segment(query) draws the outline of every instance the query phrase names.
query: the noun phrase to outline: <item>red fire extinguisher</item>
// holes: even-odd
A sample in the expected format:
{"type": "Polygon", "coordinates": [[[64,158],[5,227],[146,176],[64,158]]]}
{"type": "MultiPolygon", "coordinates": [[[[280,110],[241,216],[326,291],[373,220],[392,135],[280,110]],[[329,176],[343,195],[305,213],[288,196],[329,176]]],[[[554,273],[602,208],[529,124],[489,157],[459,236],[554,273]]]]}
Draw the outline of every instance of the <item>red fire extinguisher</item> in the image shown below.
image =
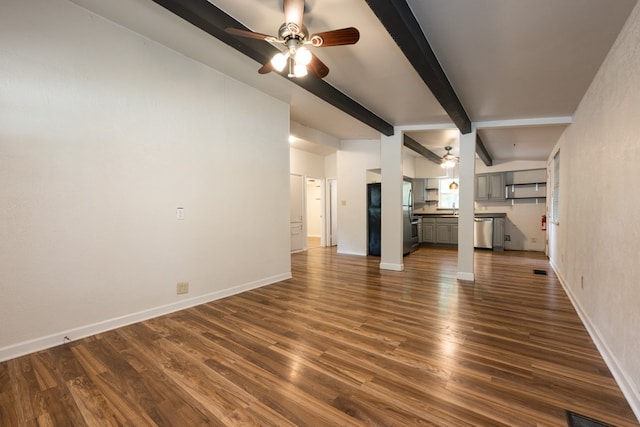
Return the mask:
{"type": "Polygon", "coordinates": [[[543,231],[547,230],[546,229],[547,220],[546,215],[542,215],[541,224],[541,230],[543,231]]]}

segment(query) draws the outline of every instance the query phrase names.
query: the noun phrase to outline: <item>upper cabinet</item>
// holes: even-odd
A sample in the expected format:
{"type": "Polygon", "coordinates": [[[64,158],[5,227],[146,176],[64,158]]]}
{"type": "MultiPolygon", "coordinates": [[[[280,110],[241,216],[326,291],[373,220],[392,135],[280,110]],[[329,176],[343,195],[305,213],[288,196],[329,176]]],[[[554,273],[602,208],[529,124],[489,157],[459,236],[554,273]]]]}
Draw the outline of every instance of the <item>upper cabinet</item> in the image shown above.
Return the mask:
{"type": "Polygon", "coordinates": [[[480,174],[476,175],[476,201],[505,201],[505,177],[504,173],[490,173],[488,174],[480,174]]]}
{"type": "Polygon", "coordinates": [[[476,201],[483,202],[497,202],[510,201],[512,205],[517,201],[520,203],[528,203],[533,202],[537,203],[545,201],[546,193],[546,169],[532,169],[530,170],[522,170],[491,173],[477,174],[475,183],[476,187],[476,201]]]}
{"type": "Polygon", "coordinates": [[[413,182],[413,192],[414,202],[420,203],[424,203],[425,201],[425,183],[426,179],[414,179],[413,182]]]}

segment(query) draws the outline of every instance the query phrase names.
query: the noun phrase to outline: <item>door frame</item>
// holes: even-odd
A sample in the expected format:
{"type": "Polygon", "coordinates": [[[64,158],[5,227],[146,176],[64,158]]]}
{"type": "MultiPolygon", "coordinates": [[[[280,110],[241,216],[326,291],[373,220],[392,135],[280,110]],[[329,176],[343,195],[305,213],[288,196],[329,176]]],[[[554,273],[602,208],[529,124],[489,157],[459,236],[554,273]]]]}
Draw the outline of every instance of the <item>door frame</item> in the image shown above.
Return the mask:
{"type": "Polygon", "coordinates": [[[324,228],[325,232],[323,233],[324,239],[325,237],[323,246],[338,246],[338,189],[337,191],[338,183],[337,178],[333,177],[326,179],[326,188],[324,200],[325,202],[325,215],[324,228]]]}

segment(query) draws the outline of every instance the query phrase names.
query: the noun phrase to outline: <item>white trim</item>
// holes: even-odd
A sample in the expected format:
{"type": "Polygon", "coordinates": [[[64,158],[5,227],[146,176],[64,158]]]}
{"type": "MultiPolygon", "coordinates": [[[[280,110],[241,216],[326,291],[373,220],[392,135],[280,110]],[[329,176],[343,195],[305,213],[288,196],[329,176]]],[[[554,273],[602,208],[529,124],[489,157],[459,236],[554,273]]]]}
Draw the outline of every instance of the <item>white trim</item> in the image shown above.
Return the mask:
{"type": "Polygon", "coordinates": [[[633,380],[625,374],[624,370],[613,353],[612,353],[593,322],[584,310],[560,273],[554,262],[550,260],[550,264],[578,315],[608,367],[626,399],[636,417],[640,422],[640,394],[634,386],[633,380]]]}
{"type": "Polygon", "coordinates": [[[457,278],[458,280],[474,282],[475,281],[475,277],[474,273],[457,272],[457,278]]]}
{"type": "Polygon", "coordinates": [[[367,253],[362,252],[358,252],[354,251],[353,252],[349,251],[340,250],[338,245],[338,248],[337,253],[339,254],[348,255],[363,256],[367,256],[367,253]]]}
{"type": "Polygon", "coordinates": [[[402,263],[398,264],[394,263],[383,263],[381,262],[379,267],[384,270],[401,271],[405,270],[404,269],[404,264],[402,263]]]}
{"type": "Polygon", "coordinates": [[[534,126],[563,125],[568,125],[572,123],[573,119],[571,116],[561,116],[557,117],[535,118],[510,119],[506,120],[482,121],[472,123],[472,127],[476,129],[499,128],[511,127],[534,126]]]}
{"type": "Polygon", "coordinates": [[[211,293],[142,311],[80,327],[59,332],[5,347],[0,349],[0,362],[4,361],[69,342],[121,327],[195,306],[264,286],[291,278],[292,274],[288,272],[211,293]]]}

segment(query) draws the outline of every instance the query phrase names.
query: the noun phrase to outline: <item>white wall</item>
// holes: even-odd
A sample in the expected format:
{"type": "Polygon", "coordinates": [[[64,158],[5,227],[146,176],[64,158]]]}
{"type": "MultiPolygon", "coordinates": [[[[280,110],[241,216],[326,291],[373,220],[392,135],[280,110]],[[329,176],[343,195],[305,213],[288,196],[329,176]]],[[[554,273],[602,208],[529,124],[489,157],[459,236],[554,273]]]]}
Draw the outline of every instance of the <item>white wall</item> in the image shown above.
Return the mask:
{"type": "Polygon", "coordinates": [[[327,178],[337,178],[337,153],[332,153],[332,154],[325,156],[324,160],[325,176],[327,178]]]}
{"type": "Polygon", "coordinates": [[[338,246],[338,253],[363,255],[367,254],[366,216],[367,202],[366,198],[367,170],[380,168],[380,140],[351,140],[342,142],[342,148],[337,154],[338,197],[339,201],[338,212],[338,225],[339,229],[338,246]]]}
{"type": "Polygon", "coordinates": [[[635,8],[619,37],[583,99],[574,117],[573,123],[564,133],[558,145],[560,152],[560,193],[559,226],[551,225],[552,262],[563,283],[636,413],[640,419],[640,261],[638,253],[640,238],[640,196],[636,186],[640,181],[640,72],[640,3],[635,8]]]}
{"type": "Polygon", "coordinates": [[[313,128],[308,127],[294,121],[290,121],[290,133],[299,139],[315,144],[331,147],[337,150],[340,149],[340,140],[332,136],[313,128]]]}
{"type": "Polygon", "coordinates": [[[409,149],[403,147],[402,158],[402,167],[404,176],[412,178],[416,177],[416,156],[409,153],[409,149]]]}
{"type": "Polygon", "coordinates": [[[72,339],[285,278],[290,276],[288,200],[289,158],[287,105],[63,0],[3,0],[0,18],[0,204],[0,360],[63,342],[64,334],[72,339]],[[176,282],[189,281],[190,294],[176,296],[176,282]],[[184,207],[185,220],[176,221],[176,207],[184,207]],[[260,206],[260,221],[255,221],[256,206],[260,206]]]}
{"type": "Polygon", "coordinates": [[[320,155],[300,150],[294,148],[290,148],[290,173],[311,177],[320,178],[325,178],[325,158],[320,155]]]}

